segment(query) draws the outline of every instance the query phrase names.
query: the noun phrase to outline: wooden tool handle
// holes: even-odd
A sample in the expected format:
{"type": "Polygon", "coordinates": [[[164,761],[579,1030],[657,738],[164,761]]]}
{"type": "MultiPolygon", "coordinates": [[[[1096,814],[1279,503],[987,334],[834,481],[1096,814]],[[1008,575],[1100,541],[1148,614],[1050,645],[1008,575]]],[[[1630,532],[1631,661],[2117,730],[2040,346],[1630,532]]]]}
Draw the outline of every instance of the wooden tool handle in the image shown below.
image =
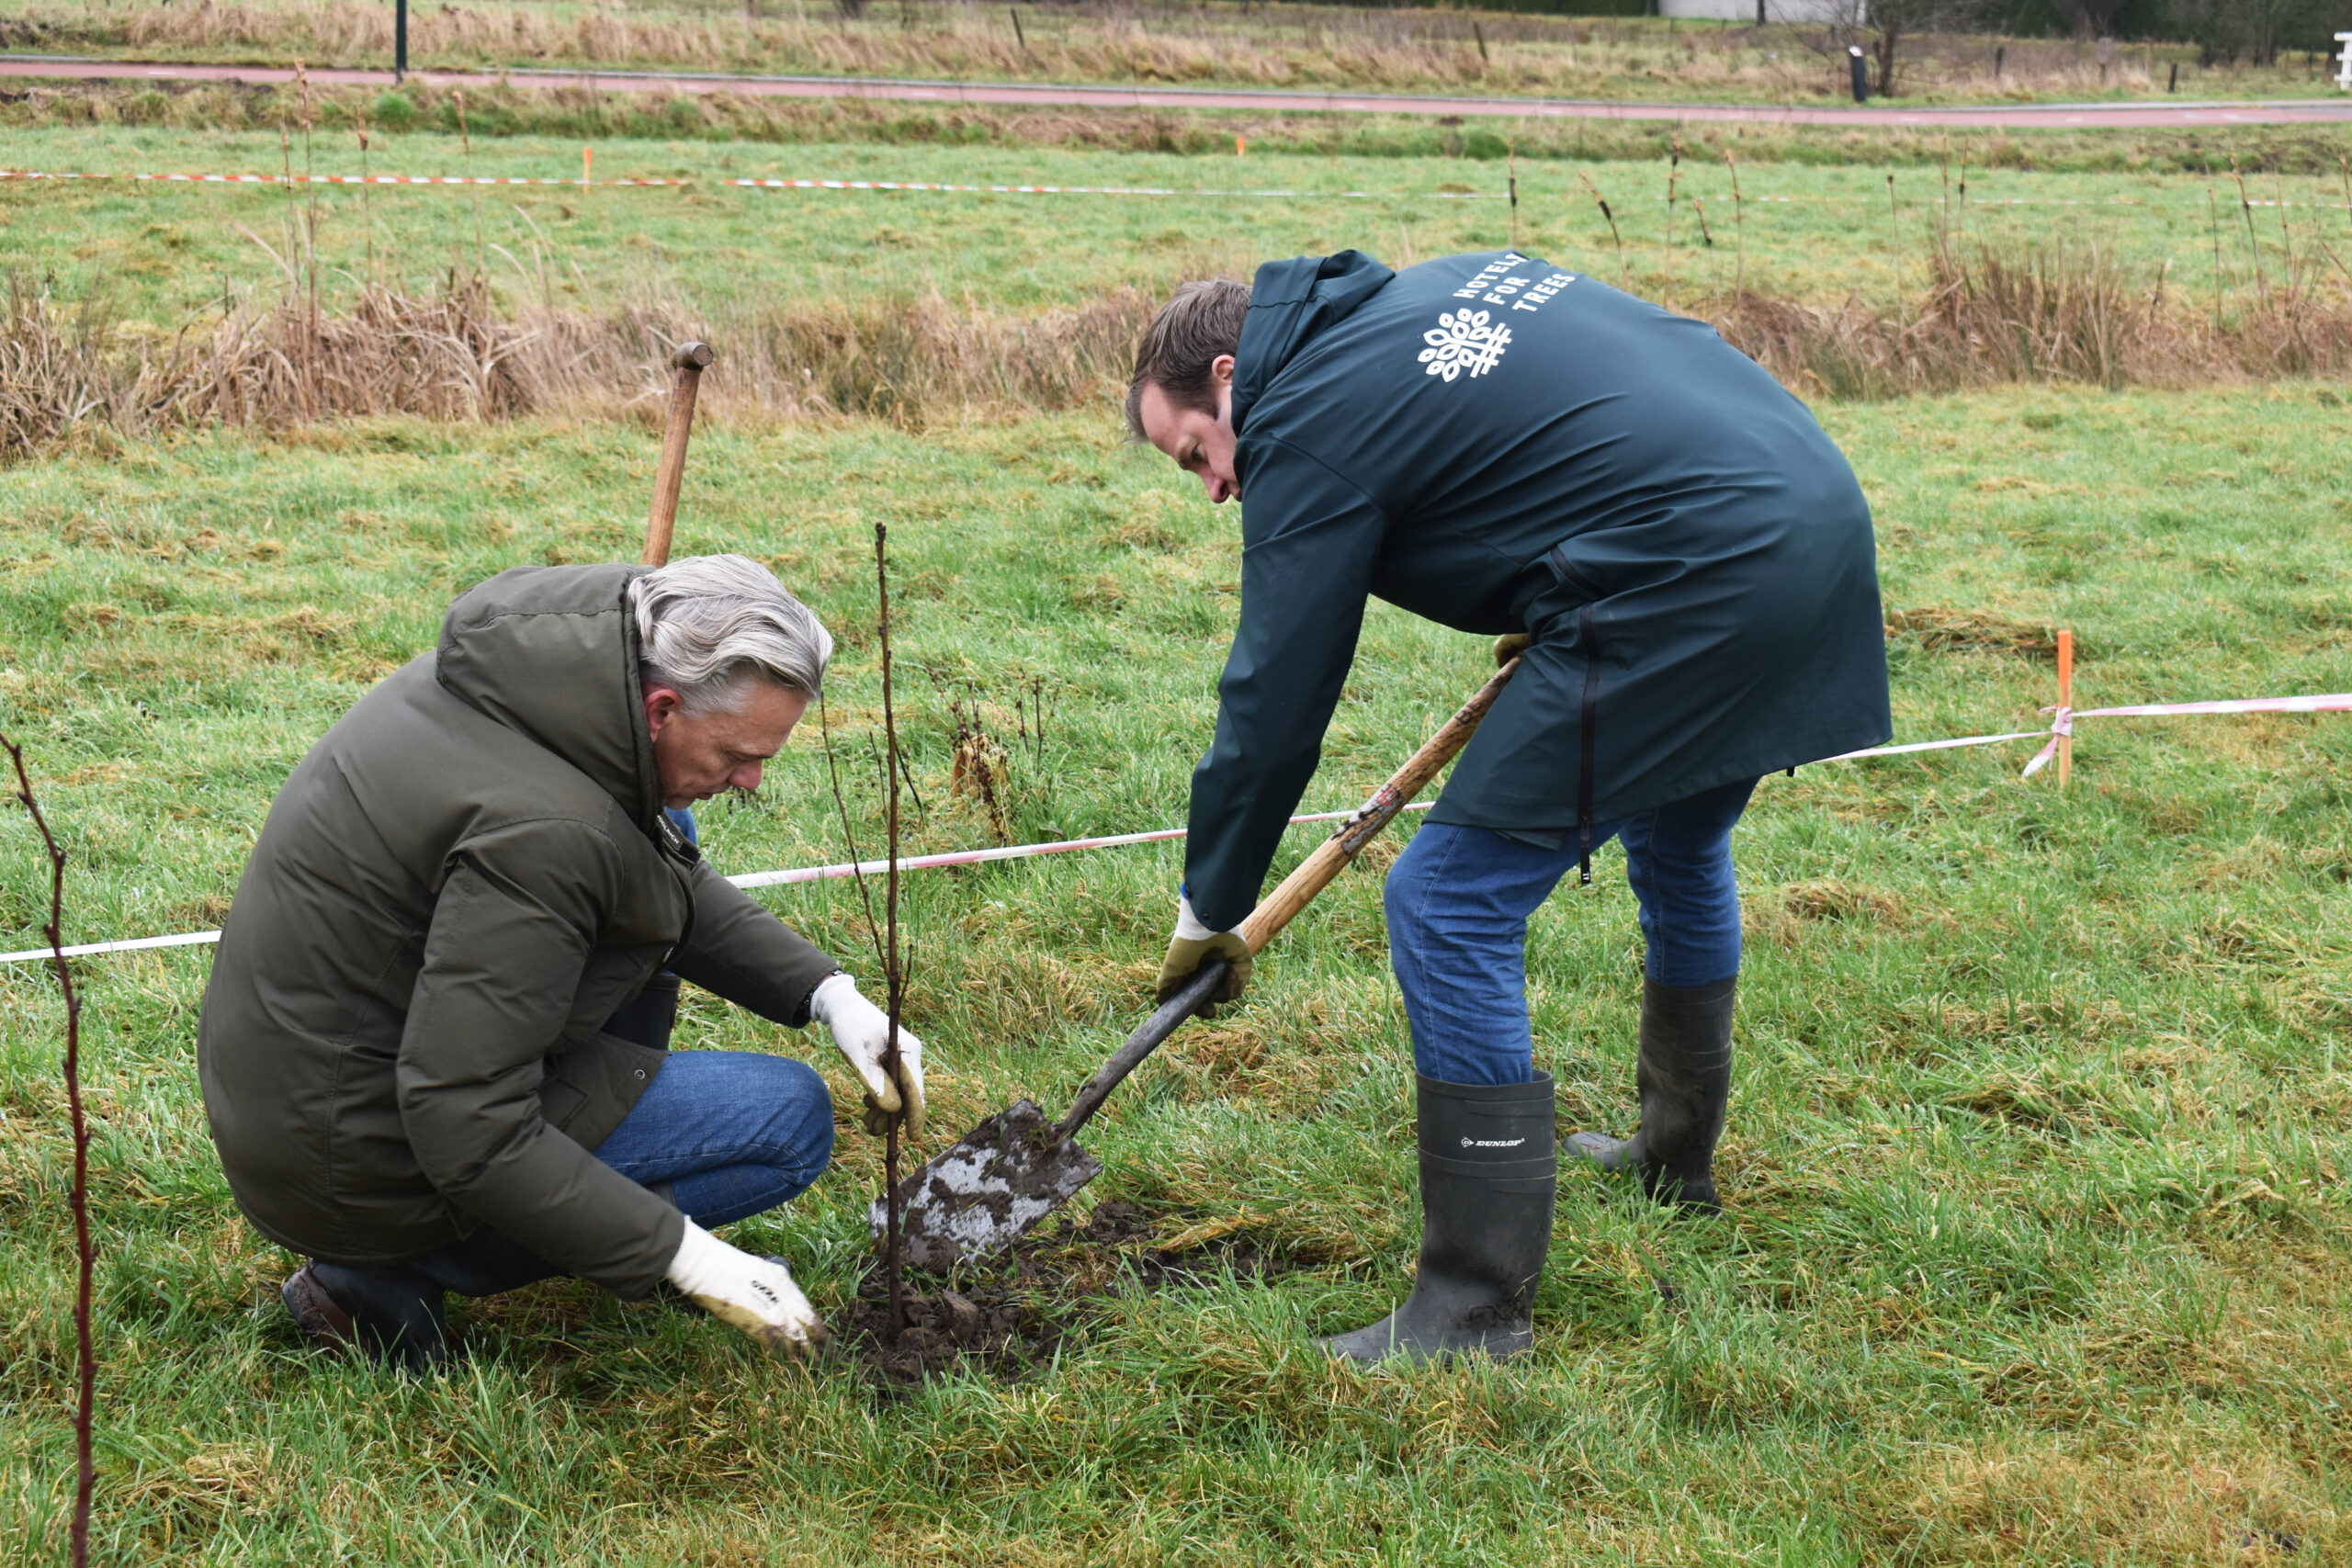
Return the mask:
{"type": "Polygon", "coordinates": [[[1466,744],[1521,664],[1516,656],[1478,691],[1385,784],[1348,818],[1248,916],[1238,930],[1253,953],[1258,953],[1370,842],[1466,744]]]}
{"type": "MultiPolygon", "coordinates": [[[[1463,749],[1521,663],[1515,657],[1467,702],[1442,728],[1251,913],[1239,929],[1253,953],[1260,951],[1463,749]]],[[[1069,1113],[1040,1137],[1040,1145],[1050,1149],[1070,1137],[1093,1115],[1120,1082],[1223,988],[1229,966],[1226,959],[1213,957],[1160,1006],[1086,1082],[1069,1113]]]]}
{"type": "Polygon", "coordinates": [[[641,563],[650,567],[663,566],[668,562],[682,484],[684,465],[694,413],[700,373],[713,361],[713,353],[706,344],[695,341],[680,344],[670,358],[675,373],[666,427],[658,462],[655,488],[641,563]]]}

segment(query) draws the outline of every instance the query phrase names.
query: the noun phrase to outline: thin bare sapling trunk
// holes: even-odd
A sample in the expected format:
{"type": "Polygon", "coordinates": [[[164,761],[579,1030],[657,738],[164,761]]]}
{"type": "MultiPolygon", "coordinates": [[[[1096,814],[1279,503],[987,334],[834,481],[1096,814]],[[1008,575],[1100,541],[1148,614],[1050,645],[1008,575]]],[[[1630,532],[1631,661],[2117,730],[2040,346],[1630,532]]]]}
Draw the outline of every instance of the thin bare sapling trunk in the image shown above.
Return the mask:
{"type": "Polygon", "coordinates": [[[82,1006],[62,948],[62,888],[66,858],[35,797],[20,745],[0,735],[0,742],[15,770],[18,797],[39,834],[50,863],[50,907],[43,931],[52,950],[51,963],[62,994],[65,1010],[65,1046],[62,1064],[74,1153],[73,1180],[69,1194],[78,1269],[74,1313],[79,1393],[73,1420],[76,1452],[76,1489],[71,1532],[71,1560],[75,1568],[86,1568],[96,1472],[92,1445],[96,1365],[92,1317],[94,1258],[87,1201],[88,1134],[79,1076],[79,1015],[82,1006]]]}
{"type": "MultiPolygon", "coordinates": [[[[900,1084],[899,1038],[905,992],[899,920],[900,824],[899,812],[899,753],[895,724],[887,549],[887,525],[875,525],[875,555],[877,575],[878,619],[886,750],[885,773],[887,852],[884,954],[888,1032],[882,1066],[887,1080],[900,1084]]],[[[893,1340],[904,1330],[906,1316],[902,1273],[902,1218],[899,1167],[905,1109],[904,1088],[900,1089],[900,1109],[886,1120],[886,1269],[893,1340]]]]}

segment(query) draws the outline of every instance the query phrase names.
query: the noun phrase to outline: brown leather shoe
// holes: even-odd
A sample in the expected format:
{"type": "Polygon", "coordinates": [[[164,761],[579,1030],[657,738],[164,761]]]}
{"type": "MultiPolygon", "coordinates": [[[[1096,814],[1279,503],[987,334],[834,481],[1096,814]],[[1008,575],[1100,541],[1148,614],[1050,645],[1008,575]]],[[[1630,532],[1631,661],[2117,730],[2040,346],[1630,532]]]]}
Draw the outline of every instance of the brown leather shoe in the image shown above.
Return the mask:
{"type": "Polygon", "coordinates": [[[318,1280],[312,1266],[307,1266],[281,1284],[280,1298],[300,1328],[313,1344],[331,1348],[358,1346],[357,1329],[350,1314],[335,1302],[318,1280]]]}
{"type": "Polygon", "coordinates": [[[331,1348],[349,1348],[372,1359],[422,1372],[446,1366],[451,1355],[439,1286],[405,1268],[358,1269],[313,1261],[281,1285],[281,1299],[297,1325],[313,1343],[331,1348]]]}

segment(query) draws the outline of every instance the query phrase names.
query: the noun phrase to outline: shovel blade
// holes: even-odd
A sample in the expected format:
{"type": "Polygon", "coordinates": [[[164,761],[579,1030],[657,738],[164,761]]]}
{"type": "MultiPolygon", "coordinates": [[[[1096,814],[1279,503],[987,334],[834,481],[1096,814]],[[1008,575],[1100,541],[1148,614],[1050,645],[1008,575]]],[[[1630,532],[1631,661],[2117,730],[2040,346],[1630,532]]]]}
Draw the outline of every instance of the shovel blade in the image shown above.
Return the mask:
{"type": "MultiPolygon", "coordinates": [[[[1039,1148],[1036,1136],[1048,1123],[1035,1103],[1024,1100],[982,1122],[966,1136],[899,1183],[904,1261],[919,1268],[941,1271],[959,1261],[984,1257],[1006,1247],[1102,1171],[1102,1163],[1069,1139],[1050,1148],[1039,1148]]],[[[876,1197],[870,1209],[870,1227],[878,1244],[888,1227],[888,1197],[876,1197]]]]}

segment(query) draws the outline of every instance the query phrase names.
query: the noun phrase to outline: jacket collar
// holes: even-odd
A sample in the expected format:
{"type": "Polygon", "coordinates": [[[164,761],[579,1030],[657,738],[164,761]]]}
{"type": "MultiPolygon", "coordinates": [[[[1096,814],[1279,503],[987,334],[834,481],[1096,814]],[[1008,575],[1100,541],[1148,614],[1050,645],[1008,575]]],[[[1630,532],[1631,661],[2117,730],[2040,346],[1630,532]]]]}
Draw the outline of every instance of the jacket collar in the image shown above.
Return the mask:
{"type": "Polygon", "coordinates": [[[1363,253],[1350,250],[1321,257],[1303,257],[1264,264],[1257,272],[1236,358],[1230,423],[1238,438],[1257,402],[1306,343],[1355,310],[1396,276],[1391,269],[1363,253]]]}
{"type": "Polygon", "coordinates": [[[461,595],[447,612],[437,651],[437,676],[442,685],[493,720],[529,738],[592,778],[644,830],[658,837],[662,823],[657,770],[642,706],[636,628],[626,604],[628,583],[646,569],[630,564],[519,568],[503,572],[461,595]]]}

